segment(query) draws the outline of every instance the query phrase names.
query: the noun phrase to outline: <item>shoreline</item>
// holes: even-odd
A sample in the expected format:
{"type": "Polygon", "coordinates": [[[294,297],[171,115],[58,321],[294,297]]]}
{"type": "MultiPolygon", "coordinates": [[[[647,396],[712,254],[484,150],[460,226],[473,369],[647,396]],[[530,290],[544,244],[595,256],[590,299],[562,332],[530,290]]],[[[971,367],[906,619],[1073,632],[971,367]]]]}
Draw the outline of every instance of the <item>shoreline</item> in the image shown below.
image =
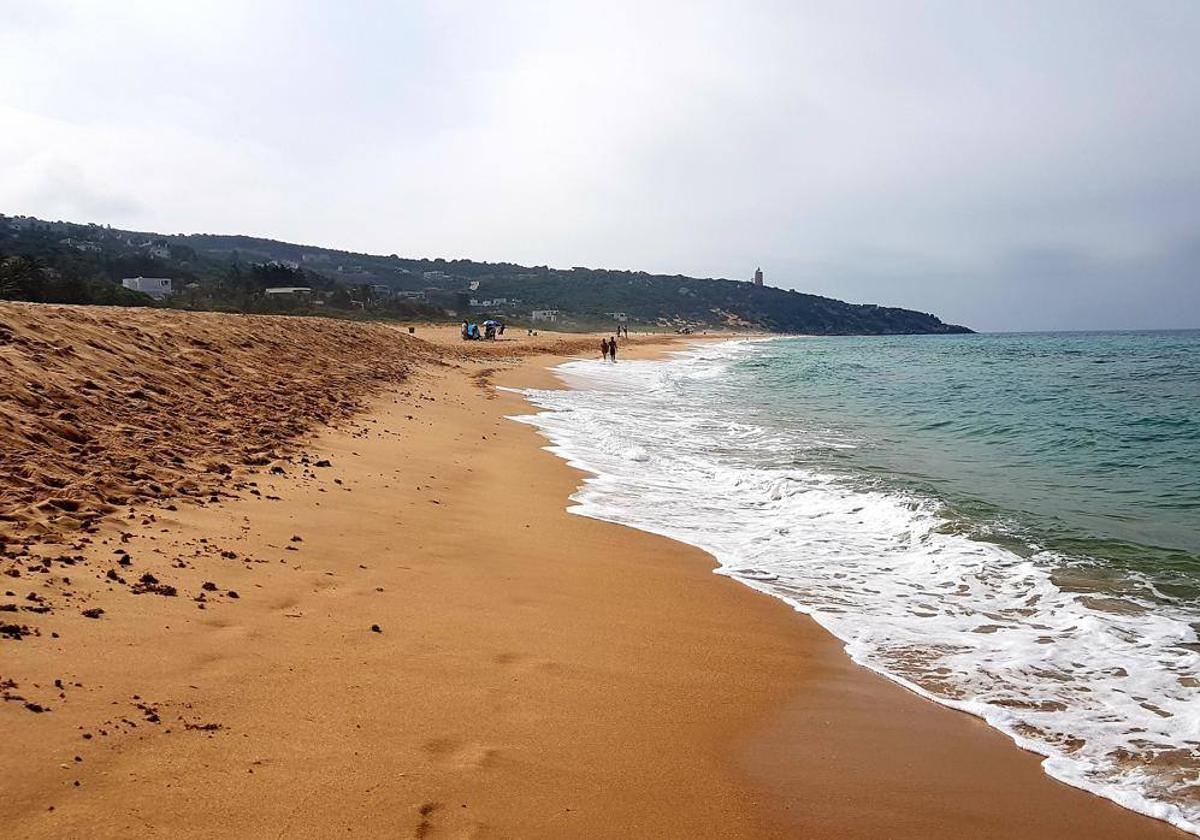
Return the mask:
{"type": "MultiPolygon", "coordinates": [[[[201,506],[142,505],[65,550],[84,558],[42,574],[5,580],[8,589],[82,601],[54,615],[42,636],[2,643],[10,692],[47,709],[35,714],[15,702],[0,703],[7,758],[0,822],[10,837],[167,836],[657,837],[1184,837],[1184,833],[1047,778],[1034,757],[979,721],[917,697],[852,663],[833,637],[783,603],[711,572],[716,562],[696,547],[566,512],[567,500],[582,476],[548,451],[536,430],[504,418],[530,409],[521,397],[486,386],[542,387],[561,355],[506,361],[500,346],[492,357],[448,356],[371,398],[365,410],[297,441],[294,453],[256,475],[259,493],[201,506]],[[179,592],[131,594],[105,574],[110,570],[129,581],[148,573],[179,592]],[[79,615],[80,606],[104,603],[99,620],[79,615]]],[[[660,351],[626,346],[622,359],[660,351]]]]}
{"type": "MultiPolygon", "coordinates": [[[[978,708],[980,704],[943,698],[869,660],[854,649],[854,634],[843,635],[836,625],[828,625],[800,598],[729,570],[755,561],[729,554],[723,540],[701,527],[694,535],[681,522],[679,511],[664,518],[640,510],[629,489],[643,487],[656,495],[659,489],[655,479],[641,485],[636,464],[633,472],[626,471],[624,447],[651,448],[659,437],[640,438],[636,430],[622,425],[629,442],[617,444],[606,435],[606,443],[593,448],[587,437],[579,438],[582,422],[590,429],[597,421],[597,410],[588,398],[578,403],[533,395],[533,404],[527,417],[513,418],[537,428],[556,455],[597,482],[595,489],[581,490],[570,498],[573,513],[682,542],[705,552],[719,574],[782,603],[835,639],[844,657],[859,667],[926,701],[973,718],[1004,737],[1011,746],[1035,756],[1047,778],[1112,803],[1125,810],[1174,827],[1182,837],[1197,832],[1178,806],[1165,799],[1146,799],[1121,788],[1113,788],[1078,780],[1054,764],[1063,758],[1015,729],[997,723],[978,708]],[[544,424],[533,417],[544,411],[553,419],[544,424]],[[571,420],[577,410],[586,420],[571,420]]],[[[598,369],[571,365],[563,368],[557,383],[541,383],[536,390],[605,389],[609,378],[598,369]],[[593,369],[599,386],[591,384],[593,369]]],[[[630,387],[630,380],[619,376],[616,381],[619,395],[630,387]]],[[[702,503],[707,511],[716,500],[707,498],[702,503]]],[[[656,471],[659,484],[665,477],[656,471]]],[[[643,422],[650,422],[642,411],[643,422]]],[[[613,405],[611,398],[602,404],[613,405]]]]}
{"type": "MultiPolygon", "coordinates": [[[[1155,837],[1191,837],[1165,819],[1121,805],[1103,793],[1066,783],[1050,775],[1041,765],[1044,755],[1021,745],[1010,734],[990,726],[982,717],[940,702],[903,682],[854,660],[841,640],[793,603],[746,580],[722,575],[721,580],[733,580],[745,589],[779,604],[816,633],[806,643],[819,649],[832,645],[837,662],[821,662],[830,679],[815,690],[807,683],[774,721],[740,747],[742,766],[762,786],[772,790],[797,829],[823,836],[869,837],[897,831],[897,812],[914,809],[916,795],[929,798],[929,790],[901,792],[897,783],[904,772],[910,772],[914,756],[923,756],[925,777],[939,779],[935,789],[954,799],[954,789],[964,787],[962,753],[979,751],[979,757],[997,765],[995,769],[965,783],[967,787],[978,786],[981,780],[1013,782],[1012,773],[1023,777],[1009,790],[993,787],[989,794],[1011,800],[1011,810],[985,829],[989,814],[975,813],[971,819],[978,836],[1008,836],[1020,826],[1020,836],[1155,837]],[[862,750],[864,740],[873,745],[844,772],[869,786],[872,800],[880,797],[893,802],[895,810],[881,814],[877,824],[855,829],[840,820],[854,821],[853,814],[837,818],[794,821],[794,801],[804,797],[779,777],[809,790],[822,775],[820,763],[799,760],[813,745],[811,716],[815,713],[840,720],[833,728],[843,734],[821,740],[829,750],[821,761],[845,760],[845,756],[862,750]],[[1098,824],[1079,834],[1079,816],[1073,815],[1059,827],[1039,823],[1059,807],[1088,807],[1088,801],[1130,820],[1109,833],[1098,824]],[[894,712],[909,716],[914,728],[927,729],[929,740],[954,741],[952,748],[943,752],[896,733],[894,724],[864,719],[894,712]],[[907,754],[892,776],[871,766],[875,745],[908,741],[901,750],[907,754]],[[1047,810],[1033,819],[1020,811],[1046,803],[1047,810]],[[1066,790],[1072,795],[1058,804],[1050,804],[1066,790]],[[996,749],[1011,752],[1020,758],[997,756],[996,749]],[[1031,762],[1037,774],[1032,778],[1024,777],[1031,762]],[[946,761],[954,765],[950,772],[943,770],[946,761]],[[1039,778],[1049,789],[1039,791],[1039,778]],[[866,730],[870,738],[855,737],[866,730]],[[862,703],[868,693],[872,702],[862,703]],[[877,709],[886,704],[888,713],[877,709]]],[[[893,833],[886,836],[949,837],[963,836],[959,827],[940,835],[934,814],[906,815],[914,819],[913,834],[893,833]]],[[[519,387],[571,389],[570,385],[553,375],[519,387]]],[[[555,453],[569,468],[589,476],[595,473],[569,462],[566,453],[555,453]]],[[[642,529],[579,511],[579,515],[624,528],[642,529]]],[[[682,540],[700,552],[715,572],[719,562],[702,548],[682,540]]],[[[633,358],[660,359],[669,351],[641,353],[633,358]]],[[[677,542],[678,537],[646,529],[647,534],[677,542]]],[[[837,780],[827,780],[840,799],[846,797],[837,780]]],[[[962,814],[973,810],[960,804],[946,810],[962,814]]],[[[866,813],[877,803],[862,801],[866,813]]]]}

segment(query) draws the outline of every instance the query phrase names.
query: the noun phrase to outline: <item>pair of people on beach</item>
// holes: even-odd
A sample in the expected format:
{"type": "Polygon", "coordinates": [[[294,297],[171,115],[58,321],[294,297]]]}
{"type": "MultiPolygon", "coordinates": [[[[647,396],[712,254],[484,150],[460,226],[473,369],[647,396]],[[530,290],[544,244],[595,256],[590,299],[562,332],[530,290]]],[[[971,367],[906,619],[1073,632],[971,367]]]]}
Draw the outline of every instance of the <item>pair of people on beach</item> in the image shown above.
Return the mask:
{"type": "Polygon", "coordinates": [[[617,354],[618,346],[615,336],[607,339],[602,339],[601,346],[601,350],[605,361],[611,361],[615,363],[617,359],[617,354]]]}
{"type": "Polygon", "coordinates": [[[617,335],[620,336],[622,335],[626,338],[628,338],[628,327],[623,325],[618,325],[617,330],[617,335]]]}

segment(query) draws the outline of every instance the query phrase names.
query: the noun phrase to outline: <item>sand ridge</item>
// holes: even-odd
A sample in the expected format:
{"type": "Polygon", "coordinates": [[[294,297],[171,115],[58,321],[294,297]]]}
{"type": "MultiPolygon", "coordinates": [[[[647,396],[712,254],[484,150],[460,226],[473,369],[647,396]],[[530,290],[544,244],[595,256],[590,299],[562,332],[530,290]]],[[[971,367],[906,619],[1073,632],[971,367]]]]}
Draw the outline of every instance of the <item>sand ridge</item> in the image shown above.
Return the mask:
{"type": "Polygon", "coordinates": [[[7,304],[0,306],[0,498],[0,519],[9,535],[85,528],[122,505],[181,496],[203,501],[229,494],[235,467],[265,465],[280,454],[277,448],[317,424],[351,416],[366,396],[386,384],[404,380],[414,362],[428,357],[417,341],[380,326],[316,319],[80,307],[7,304]]]}

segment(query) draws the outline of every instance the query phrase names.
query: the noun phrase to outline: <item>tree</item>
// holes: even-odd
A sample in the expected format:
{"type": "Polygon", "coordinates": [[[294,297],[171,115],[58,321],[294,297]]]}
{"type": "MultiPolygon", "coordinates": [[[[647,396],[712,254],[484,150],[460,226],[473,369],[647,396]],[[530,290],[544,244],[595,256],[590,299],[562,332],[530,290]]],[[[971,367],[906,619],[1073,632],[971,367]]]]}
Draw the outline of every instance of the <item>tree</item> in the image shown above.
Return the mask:
{"type": "Polygon", "coordinates": [[[42,275],[40,267],[33,261],[25,257],[11,256],[0,260],[0,298],[33,301],[41,300],[42,284],[42,275]]]}

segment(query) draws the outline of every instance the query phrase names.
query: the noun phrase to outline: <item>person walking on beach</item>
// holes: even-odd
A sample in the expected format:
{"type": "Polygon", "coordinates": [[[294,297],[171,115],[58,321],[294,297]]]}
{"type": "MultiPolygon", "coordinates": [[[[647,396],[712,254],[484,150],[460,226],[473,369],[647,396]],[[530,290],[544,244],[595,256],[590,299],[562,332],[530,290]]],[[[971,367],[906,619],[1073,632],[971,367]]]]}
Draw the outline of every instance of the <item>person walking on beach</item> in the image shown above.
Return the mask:
{"type": "Polygon", "coordinates": [[[601,344],[601,349],[604,360],[607,361],[609,360],[610,349],[610,345],[608,339],[602,339],[601,344]]]}
{"type": "Polygon", "coordinates": [[[615,336],[610,338],[609,343],[609,355],[612,362],[616,364],[617,358],[617,342],[615,336]]]}

